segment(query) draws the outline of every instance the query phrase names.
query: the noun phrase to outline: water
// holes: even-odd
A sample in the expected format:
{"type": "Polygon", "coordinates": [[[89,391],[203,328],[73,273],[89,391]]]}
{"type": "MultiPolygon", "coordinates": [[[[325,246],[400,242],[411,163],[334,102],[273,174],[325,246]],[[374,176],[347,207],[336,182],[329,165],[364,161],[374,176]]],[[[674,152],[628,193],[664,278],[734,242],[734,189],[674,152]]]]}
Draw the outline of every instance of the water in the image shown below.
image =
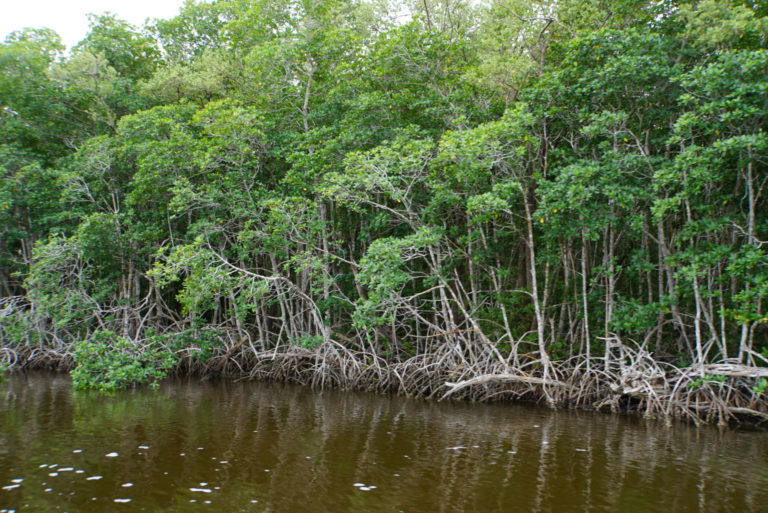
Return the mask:
{"type": "Polygon", "coordinates": [[[490,512],[768,512],[768,433],[703,429],[586,412],[555,412],[531,406],[437,403],[348,392],[315,392],[295,386],[189,380],[168,380],[158,391],[142,390],[103,396],[92,393],[73,393],[68,377],[59,375],[17,375],[0,386],[0,488],[0,511],[63,512],[382,512],[433,513],[490,512]]]}

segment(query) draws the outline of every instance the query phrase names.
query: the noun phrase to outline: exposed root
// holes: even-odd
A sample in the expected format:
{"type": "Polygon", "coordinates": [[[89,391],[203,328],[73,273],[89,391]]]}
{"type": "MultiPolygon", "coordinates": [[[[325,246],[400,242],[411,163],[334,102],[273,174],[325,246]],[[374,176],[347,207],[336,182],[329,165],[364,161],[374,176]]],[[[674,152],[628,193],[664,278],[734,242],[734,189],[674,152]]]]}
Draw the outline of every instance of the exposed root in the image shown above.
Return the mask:
{"type": "MultiPolygon", "coordinates": [[[[520,400],[546,403],[553,406],[639,413],[649,417],[676,417],[696,423],[733,423],[768,424],[768,400],[754,390],[755,380],[768,376],[768,368],[752,367],[726,362],[704,366],[677,368],[654,360],[648,353],[623,347],[623,357],[607,363],[600,358],[589,361],[581,357],[550,363],[546,378],[540,360],[533,357],[520,359],[517,367],[498,359],[492,351],[475,347],[468,350],[457,345],[439,344],[432,351],[399,361],[388,360],[369,350],[352,350],[331,339],[313,350],[294,346],[260,351],[251,344],[225,341],[206,362],[195,360],[193,349],[179,352],[180,361],[174,372],[179,374],[218,375],[241,379],[291,382],[322,389],[351,389],[437,399],[453,398],[474,401],[520,400]]],[[[31,369],[69,370],[74,367],[73,355],[65,348],[47,348],[36,346],[0,347],[0,360],[14,368],[31,369]]]]}

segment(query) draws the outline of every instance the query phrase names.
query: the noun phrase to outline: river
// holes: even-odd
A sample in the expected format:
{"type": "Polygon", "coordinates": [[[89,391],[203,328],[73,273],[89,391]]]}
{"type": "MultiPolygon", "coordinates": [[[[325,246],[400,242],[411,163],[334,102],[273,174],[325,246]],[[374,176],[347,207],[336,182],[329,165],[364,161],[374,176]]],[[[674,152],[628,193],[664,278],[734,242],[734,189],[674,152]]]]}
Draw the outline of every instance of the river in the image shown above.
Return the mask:
{"type": "Polygon", "coordinates": [[[0,386],[0,512],[280,512],[291,513],[396,512],[416,513],[659,512],[768,512],[768,433],[718,429],[588,412],[556,411],[530,405],[435,402],[351,392],[317,391],[290,385],[191,379],[167,379],[158,390],[143,389],[107,395],[74,391],[66,374],[15,374],[0,386]]]}

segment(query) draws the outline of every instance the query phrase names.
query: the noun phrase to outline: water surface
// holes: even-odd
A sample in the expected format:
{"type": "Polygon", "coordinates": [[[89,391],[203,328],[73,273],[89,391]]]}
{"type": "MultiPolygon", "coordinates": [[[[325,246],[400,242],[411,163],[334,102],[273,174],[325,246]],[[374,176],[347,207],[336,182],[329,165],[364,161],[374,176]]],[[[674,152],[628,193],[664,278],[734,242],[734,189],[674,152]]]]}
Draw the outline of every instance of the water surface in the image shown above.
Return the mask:
{"type": "Polygon", "coordinates": [[[588,412],[556,412],[532,406],[438,403],[349,392],[320,392],[284,385],[170,379],[156,391],[145,389],[106,396],[72,391],[69,378],[60,374],[15,375],[0,388],[0,511],[37,512],[283,512],[287,513],[398,512],[416,513],[511,512],[768,512],[768,433],[692,427],[588,412]]]}

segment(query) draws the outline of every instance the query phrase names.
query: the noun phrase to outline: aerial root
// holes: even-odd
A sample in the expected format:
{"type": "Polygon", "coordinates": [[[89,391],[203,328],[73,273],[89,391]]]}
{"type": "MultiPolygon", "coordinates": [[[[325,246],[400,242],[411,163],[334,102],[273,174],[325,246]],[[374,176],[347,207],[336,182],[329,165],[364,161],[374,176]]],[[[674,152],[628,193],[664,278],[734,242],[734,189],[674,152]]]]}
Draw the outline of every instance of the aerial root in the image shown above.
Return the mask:
{"type": "MultiPolygon", "coordinates": [[[[444,399],[450,398],[481,402],[515,399],[544,403],[553,406],[631,412],[650,417],[675,417],[698,423],[737,423],[768,424],[768,400],[754,388],[757,379],[768,377],[768,368],[751,367],[727,362],[694,367],[680,368],[654,361],[648,354],[637,353],[618,362],[574,357],[564,361],[550,362],[545,376],[541,360],[534,357],[523,359],[518,367],[498,359],[489,351],[468,352],[450,344],[438,345],[432,351],[399,361],[388,360],[371,351],[351,349],[330,339],[312,350],[293,346],[258,351],[250,344],[228,345],[218,349],[206,362],[196,360],[191,353],[183,353],[174,372],[181,375],[218,375],[242,379],[288,382],[323,389],[359,390],[382,393],[397,393],[413,397],[444,399]]],[[[30,369],[71,370],[75,364],[72,353],[63,346],[50,347],[26,346],[0,348],[0,360],[13,368],[30,369]]]]}

